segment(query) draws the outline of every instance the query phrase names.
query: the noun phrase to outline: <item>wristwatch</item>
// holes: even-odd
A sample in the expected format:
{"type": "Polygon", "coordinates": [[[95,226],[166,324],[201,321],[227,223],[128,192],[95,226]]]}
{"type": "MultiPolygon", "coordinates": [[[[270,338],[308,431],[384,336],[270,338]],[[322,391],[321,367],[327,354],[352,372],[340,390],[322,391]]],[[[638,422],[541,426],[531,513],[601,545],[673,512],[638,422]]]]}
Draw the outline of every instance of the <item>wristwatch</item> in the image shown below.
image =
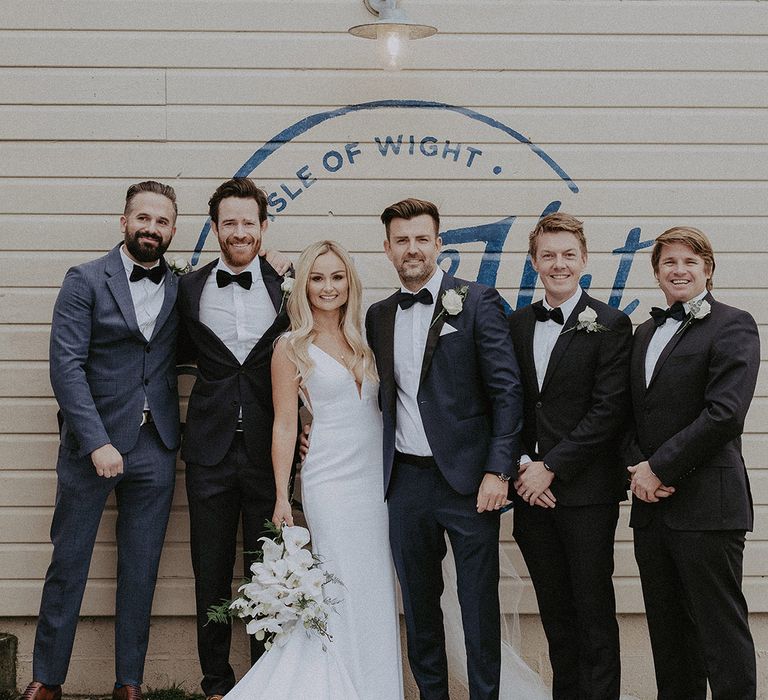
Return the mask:
{"type": "Polygon", "coordinates": [[[502,482],[506,483],[510,481],[511,477],[510,475],[505,474],[497,472],[487,472],[493,474],[502,482]]]}

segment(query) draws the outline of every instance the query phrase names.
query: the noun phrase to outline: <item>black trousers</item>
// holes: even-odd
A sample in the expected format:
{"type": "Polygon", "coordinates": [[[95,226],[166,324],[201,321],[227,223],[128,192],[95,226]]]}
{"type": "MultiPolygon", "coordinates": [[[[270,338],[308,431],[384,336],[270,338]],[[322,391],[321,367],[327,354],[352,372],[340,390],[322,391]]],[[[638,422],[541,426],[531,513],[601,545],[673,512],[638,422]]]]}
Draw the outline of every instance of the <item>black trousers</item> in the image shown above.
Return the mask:
{"type": "Polygon", "coordinates": [[[461,609],[467,656],[467,668],[471,700],[497,700],[499,695],[500,657],[499,566],[499,512],[476,512],[476,494],[460,495],[452,489],[435,466],[424,468],[397,461],[388,496],[391,543],[394,563],[401,586],[406,625],[409,662],[423,700],[448,700],[448,676],[443,619],[440,603],[443,586],[441,562],[447,551],[445,536],[449,537],[456,565],[458,598],[461,609]]]}
{"type": "Polygon", "coordinates": [[[635,556],[639,567],[654,662],[659,700],[705,700],[709,681],[713,700],[754,700],[756,696],[756,671],[755,650],[748,624],[748,608],[741,589],[745,530],[705,531],[671,530],[657,516],[647,526],[634,529],[635,556]]]}
{"type": "MultiPolygon", "coordinates": [[[[191,556],[195,579],[198,651],[203,677],[201,687],[205,695],[225,694],[235,685],[235,674],[229,662],[231,635],[231,624],[207,623],[208,608],[232,597],[233,570],[237,553],[237,527],[242,519],[244,562],[244,575],[249,576],[255,553],[260,550],[259,538],[265,535],[265,520],[271,519],[275,501],[274,477],[271,469],[259,468],[250,461],[245,450],[242,434],[238,433],[223,461],[213,467],[187,463],[186,482],[189,507],[191,556]]],[[[255,662],[263,652],[263,644],[251,638],[251,663],[255,662]]]]}
{"type": "Polygon", "coordinates": [[[553,700],[616,700],[620,694],[620,663],[619,634],[612,577],[614,565],[614,540],[619,508],[618,503],[571,507],[558,504],[553,510],[532,506],[515,497],[514,536],[523,554],[536,594],[543,627],[547,638],[553,674],[553,700]]]}

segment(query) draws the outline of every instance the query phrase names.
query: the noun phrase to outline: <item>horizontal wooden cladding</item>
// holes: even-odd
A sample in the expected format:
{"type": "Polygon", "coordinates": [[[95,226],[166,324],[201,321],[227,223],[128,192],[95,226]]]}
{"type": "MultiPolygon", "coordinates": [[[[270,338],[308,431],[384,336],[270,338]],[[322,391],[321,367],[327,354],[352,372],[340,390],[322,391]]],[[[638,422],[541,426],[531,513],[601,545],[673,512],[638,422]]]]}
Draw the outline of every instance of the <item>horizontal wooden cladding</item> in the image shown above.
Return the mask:
{"type": "MultiPolygon", "coordinates": [[[[579,200],[568,202],[568,211],[583,218],[590,254],[611,252],[622,247],[630,231],[640,227],[640,241],[651,241],[664,230],[677,225],[695,226],[707,233],[713,242],[718,258],[721,253],[761,253],[766,251],[764,233],[768,228],[768,217],[730,216],[671,216],[660,218],[655,216],[619,217],[583,216],[579,200]]],[[[114,201],[115,212],[108,214],[0,214],[0,253],[15,251],[67,252],[88,251],[91,258],[106,253],[123,238],[119,230],[119,216],[122,211],[122,199],[114,201]]],[[[263,242],[265,247],[280,249],[296,259],[299,252],[311,242],[326,237],[341,241],[355,252],[382,253],[384,230],[377,213],[372,209],[370,214],[341,216],[325,214],[298,216],[283,213],[271,221],[263,242]]],[[[191,255],[208,216],[179,214],[177,232],[168,255],[191,255]]],[[[539,216],[518,216],[511,226],[504,245],[505,254],[523,254],[527,252],[527,237],[539,216]]],[[[490,216],[483,214],[459,216],[441,216],[441,230],[446,231],[495,223],[515,213],[510,211],[502,216],[490,216]]],[[[213,235],[208,235],[199,265],[218,255],[218,246],[213,235]]],[[[716,279],[718,288],[737,281],[724,279],[718,272],[716,279]]],[[[641,264],[650,266],[644,250],[641,264]]],[[[466,244],[462,249],[477,249],[476,245],[466,244]]],[[[516,209],[515,202],[510,202],[510,210],[516,209]]],[[[5,321],[12,321],[12,316],[4,316],[5,321]]],[[[369,282],[376,288],[376,279],[369,282]]]]}
{"type": "MultiPolygon", "coordinates": [[[[136,141],[253,142],[252,151],[304,117],[338,108],[339,104],[328,106],[327,98],[309,105],[303,99],[300,106],[152,106],[58,105],[0,105],[3,137],[7,139],[53,141],[136,141]]],[[[741,144],[768,144],[768,123],[764,109],[733,106],[720,108],[646,107],[554,106],[509,108],[502,106],[477,106],[476,111],[501,122],[542,146],[557,143],[741,144]]],[[[504,139],[500,133],[489,135],[476,121],[462,119],[438,110],[427,111],[421,118],[412,110],[378,109],[364,114],[364,118],[334,118],[322,126],[296,137],[297,141],[339,142],[372,140],[374,136],[403,132],[418,135],[439,134],[454,141],[472,143],[479,139],[504,139]]]]}
{"type": "MultiPolygon", "coordinates": [[[[58,406],[53,398],[0,398],[0,423],[8,433],[23,434],[49,434],[58,432],[56,417],[58,406]]],[[[746,420],[745,427],[745,433],[762,433],[768,421],[768,398],[758,397],[752,400],[751,408],[746,420]]],[[[182,400],[182,421],[184,417],[186,406],[182,400]]],[[[764,348],[763,355],[768,353],[764,348]]],[[[767,345],[763,341],[763,348],[767,345]]]]}
{"type": "MultiPolygon", "coordinates": [[[[368,69],[379,68],[372,44],[343,33],[323,33],[295,32],[293,21],[278,31],[241,31],[229,33],[205,31],[119,31],[85,30],[55,32],[14,30],[0,31],[0,65],[14,66],[155,68],[159,66],[173,68],[345,69],[351,66],[368,69]],[[55,40],[55,52],[50,49],[50,40],[55,40]]],[[[521,34],[474,34],[466,31],[456,34],[440,33],[428,41],[414,42],[408,67],[437,70],[458,68],[476,70],[558,70],[565,66],[572,70],[668,70],[671,65],[677,70],[706,71],[768,71],[768,36],[591,35],[521,34]]],[[[485,31],[496,30],[492,25],[486,25],[485,31]]]]}
{"type": "Polygon", "coordinates": [[[67,68],[0,68],[0,101],[4,104],[120,104],[153,105],[166,104],[165,71],[158,69],[120,69],[98,68],[91,69],[67,68]]]}
{"type": "MultiPolygon", "coordinates": [[[[542,177],[542,164],[526,144],[472,141],[466,143],[455,140],[450,131],[442,135],[382,132],[378,135],[369,131],[366,140],[349,147],[347,142],[288,142],[262,163],[253,175],[255,179],[280,179],[292,185],[305,165],[317,179],[334,179],[335,175],[322,166],[330,152],[342,153],[348,161],[347,151],[356,152],[354,165],[339,171],[338,177],[348,177],[351,170],[358,179],[382,180],[394,177],[417,180],[434,178],[431,160],[441,164],[441,180],[479,179],[507,181],[538,179],[542,177]],[[436,144],[430,141],[421,142],[425,137],[438,140],[436,144]],[[493,172],[496,166],[502,169],[499,175],[493,172]]],[[[184,143],[118,143],[0,142],[0,177],[61,178],[112,178],[119,164],[119,177],[139,180],[148,176],[159,180],[228,178],[254,153],[254,144],[184,143]]],[[[768,180],[768,145],[591,145],[554,145],[545,150],[577,181],[669,180],[724,181],[768,180]]]]}
{"type": "Polygon", "coordinates": [[[312,71],[233,69],[0,68],[0,104],[28,105],[126,104],[131,105],[188,104],[237,105],[272,105],[327,104],[330,95],[337,104],[349,104],[387,99],[422,100],[428,95],[431,101],[468,106],[523,107],[540,106],[599,107],[768,107],[768,73],[696,72],[672,71],[643,72],[609,71],[600,72],[544,71],[473,71],[469,80],[465,71],[445,70],[437,74],[431,70],[405,71],[387,76],[385,84],[379,69],[365,69],[342,72],[330,69],[312,71]],[[280,85],[280,90],[266,89],[270,85],[280,85]]]}
{"type": "MultiPolygon", "coordinates": [[[[241,105],[326,103],[328,94],[343,105],[392,98],[403,100],[422,100],[428,95],[430,100],[468,106],[531,106],[758,107],[768,107],[768,73],[690,73],[671,71],[651,73],[617,72],[574,73],[565,70],[542,72],[524,71],[474,72],[469,76],[461,71],[445,71],[437,75],[432,71],[405,71],[388,76],[384,86],[380,70],[362,70],[341,74],[335,70],[300,71],[272,70],[267,77],[263,71],[247,70],[209,70],[167,69],[167,103],[241,105]],[[279,90],[265,89],[265,83],[281,86],[279,90]]],[[[56,103],[31,87],[24,92],[36,103],[56,103]]],[[[66,99],[62,103],[71,104],[76,100],[66,99]]],[[[4,84],[0,72],[0,87],[4,84]]]]}
{"type": "MultiPolygon", "coordinates": [[[[761,2],[660,3],[650,0],[621,3],[610,0],[567,2],[555,0],[422,0],[407,7],[411,20],[435,24],[442,33],[477,32],[544,34],[635,34],[752,35],[768,33],[768,12],[761,2]]],[[[80,0],[63,3],[52,3],[45,0],[5,0],[3,26],[8,29],[43,29],[225,31],[285,31],[286,27],[305,32],[345,32],[348,26],[372,21],[362,4],[345,0],[231,0],[225,3],[214,0],[134,0],[128,5],[117,5],[99,0],[80,0]]]]}
{"type": "MultiPolygon", "coordinates": [[[[580,216],[639,217],[650,215],[659,218],[668,216],[678,218],[728,216],[768,216],[768,199],[765,195],[765,184],[760,182],[715,183],[701,182],[583,182],[577,195],[542,163],[542,179],[511,184],[497,181],[483,182],[482,186],[471,186],[471,181],[443,181],[439,179],[445,167],[441,164],[435,168],[433,180],[412,180],[394,179],[378,182],[358,181],[350,165],[349,179],[319,180],[294,198],[284,211],[293,215],[318,215],[367,216],[377,214],[394,201],[415,195],[435,202],[444,216],[472,215],[503,218],[511,215],[535,217],[553,200],[562,201],[563,211],[578,211],[580,216]]],[[[23,178],[0,178],[0,196],[6,214],[114,214],[117,207],[121,207],[127,187],[135,180],[118,179],[90,181],[83,179],[48,178],[36,182],[34,188],[23,178]]],[[[220,183],[219,179],[174,181],[181,211],[205,215],[209,196],[220,183]]],[[[282,180],[261,179],[260,184],[269,192],[281,191],[282,180]]],[[[380,225],[372,233],[378,241],[380,235],[380,225]]]]}
{"type": "MultiPolygon", "coordinates": [[[[0,252],[0,287],[58,287],[70,267],[92,259],[92,253],[66,252],[53,253],[0,252]]],[[[768,278],[764,273],[764,266],[768,266],[768,252],[758,253],[717,253],[717,274],[724,286],[730,282],[756,289],[768,288],[768,278]]],[[[379,287],[395,287],[398,283],[396,271],[383,252],[358,252],[353,250],[355,265],[364,284],[379,287]]],[[[611,288],[615,278],[620,256],[609,253],[593,253],[589,259],[588,273],[592,275],[593,286],[597,289],[611,288]]],[[[502,290],[518,288],[527,256],[521,252],[502,252],[495,285],[502,290]]],[[[462,251],[457,276],[467,279],[476,279],[482,260],[484,243],[450,244],[445,247],[462,251]]],[[[625,294],[657,288],[647,257],[637,256],[631,269],[625,294]]]]}

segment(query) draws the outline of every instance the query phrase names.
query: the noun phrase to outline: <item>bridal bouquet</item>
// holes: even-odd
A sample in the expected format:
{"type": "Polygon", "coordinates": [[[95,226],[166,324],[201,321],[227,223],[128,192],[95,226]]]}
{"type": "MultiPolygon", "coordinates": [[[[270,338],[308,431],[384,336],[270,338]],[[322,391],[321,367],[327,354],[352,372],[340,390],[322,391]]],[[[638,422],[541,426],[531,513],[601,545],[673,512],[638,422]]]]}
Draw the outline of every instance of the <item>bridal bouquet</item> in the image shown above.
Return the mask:
{"type": "Polygon", "coordinates": [[[309,530],[298,526],[284,526],[279,529],[268,523],[275,538],[263,537],[262,559],[251,566],[252,578],[244,582],[238,589],[239,597],[208,609],[208,621],[227,622],[232,616],[247,620],[246,631],[260,640],[266,639],[265,648],[269,649],[273,644],[283,645],[294,627],[302,623],[308,634],[313,633],[332,642],[328,627],[329,616],[340,601],[326,596],[323,587],[329,583],[341,584],[340,580],[322,567],[322,561],[304,547],[310,542],[309,530]]]}

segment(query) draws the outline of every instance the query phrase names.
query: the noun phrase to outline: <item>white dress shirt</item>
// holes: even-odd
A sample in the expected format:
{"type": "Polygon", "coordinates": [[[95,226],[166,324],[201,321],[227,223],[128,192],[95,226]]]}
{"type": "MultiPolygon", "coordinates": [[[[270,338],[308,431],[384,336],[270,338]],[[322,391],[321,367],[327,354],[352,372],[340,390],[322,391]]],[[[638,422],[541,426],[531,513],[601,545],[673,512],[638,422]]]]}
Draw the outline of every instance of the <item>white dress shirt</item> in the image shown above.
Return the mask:
{"type": "MultiPolygon", "coordinates": [[[[647,348],[645,360],[645,377],[646,387],[648,386],[653,375],[654,369],[663,350],[675,334],[680,327],[683,321],[678,321],[672,318],[667,318],[664,324],[656,328],[647,348]]],[[[690,312],[690,302],[701,300],[706,296],[707,292],[706,290],[687,302],[683,303],[686,313],[690,312]]]]}
{"type": "MultiPolygon", "coordinates": [[[[150,340],[164,300],[165,285],[162,281],[157,285],[146,277],[133,283],[130,278],[135,262],[124,252],[124,245],[119,250],[128,279],[130,292],[139,329],[146,339],[150,340]]],[[[160,264],[159,260],[150,270],[160,264]]]]}
{"type": "Polygon", "coordinates": [[[221,258],[217,265],[213,267],[202,291],[199,309],[199,317],[201,322],[213,331],[242,365],[253,348],[273,323],[277,315],[273,304],[263,281],[258,255],[245,269],[252,273],[252,287],[247,290],[234,281],[225,287],[219,288],[216,279],[216,273],[220,269],[233,274],[221,258]]]}
{"type": "MultiPolygon", "coordinates": [[[[428,442],[419,410],[417,396],[427,337],[432,320],[444,273],[439,267],[424,287],[432,293],[433,304],[416,303],[408,309],[397,308],[394,327],[394,375],[397,388],[397,401],[395,449],[403,453],[422,456],[432,456],[432,451],[428,442]]],[[[403,292],[411,293],[407,288],[401,288],[403,292]]]]}

